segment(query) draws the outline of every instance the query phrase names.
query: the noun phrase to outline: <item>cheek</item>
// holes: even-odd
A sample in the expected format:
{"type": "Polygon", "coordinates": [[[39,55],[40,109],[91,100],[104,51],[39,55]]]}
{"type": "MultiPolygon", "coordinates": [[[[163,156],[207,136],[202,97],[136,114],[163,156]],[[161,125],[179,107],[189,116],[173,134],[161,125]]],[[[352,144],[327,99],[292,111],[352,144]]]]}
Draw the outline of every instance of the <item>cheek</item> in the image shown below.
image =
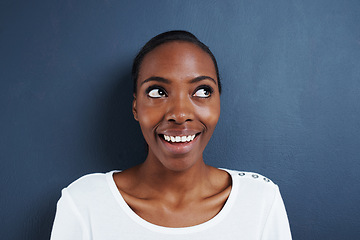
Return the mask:
{"type": "Polygon", "coordinates": [[[209,105],[206,107],[203,106],[198,108],[197,111],[200,121],[204,123],[209,130],[214,130],[216,126],[219,119],[220,113],[220,104],[217,102],[212,103],[214,104],[209,105]]]}
{"type": "Polygon", "coordinates": [[[148,135],[150,134],[149,131],[153,129],[161,120],[162,119],[162,115],[160,109],[142,105],[143,106],[138,106],[137,113],[138,111],[138,119],[139,123],[144,135],[148,135]]]}

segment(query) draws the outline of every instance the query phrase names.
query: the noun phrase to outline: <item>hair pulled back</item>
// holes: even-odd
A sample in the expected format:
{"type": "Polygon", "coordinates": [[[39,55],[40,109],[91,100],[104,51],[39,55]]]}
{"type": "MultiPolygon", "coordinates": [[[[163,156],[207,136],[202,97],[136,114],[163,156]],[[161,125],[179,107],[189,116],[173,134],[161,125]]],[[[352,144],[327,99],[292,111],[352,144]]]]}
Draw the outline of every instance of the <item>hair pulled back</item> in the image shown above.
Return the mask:
{"type": "Polygon", "coordinates": [[[183,41],[192,43],[199,47],[210,56],[214,64],[216,72],[218,84],[219,91],[221,94],[221,86],[218,67],[217,62],[213,54],[207,46],[199,40],[196,36],[189,32],[181,30],[175,30],[173,31],[168,31],[160,34],[154,37],[147,42],[142,48],[136,56],[133,63],[132,69],[133,89],[133,93],[136,94],[137,90],[137,82],[140,69],[143,60],[146,55],[157,47],[161,45],[169,42],[178,41],[183,41]]]}

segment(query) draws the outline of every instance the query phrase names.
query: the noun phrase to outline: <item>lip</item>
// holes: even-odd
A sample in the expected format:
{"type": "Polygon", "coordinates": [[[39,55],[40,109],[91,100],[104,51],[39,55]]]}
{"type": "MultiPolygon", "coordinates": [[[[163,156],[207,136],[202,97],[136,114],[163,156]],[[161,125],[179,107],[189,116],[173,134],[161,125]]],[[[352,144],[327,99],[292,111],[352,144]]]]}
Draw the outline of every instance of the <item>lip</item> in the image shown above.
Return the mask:
{"type": "Polygon", "coordinates": [[[183,131],[175,133],[174,131],[166,131],[166,135],[165,133],[159,134],[157,136],[160,141],[167,151],[168,151],[175,155],[180,155],[185,154],[191,151],[198,140],[201,134],[200,132],[196,132],[192,131],[190,132],[186,131],[186,132],[183,131]],[[162,137],[159,135],[165,135],[176,136],[181,136],[194,135],[195,133],[195,137],[192,141],[188,142],[169,142],[167,141],[162,137]]]}

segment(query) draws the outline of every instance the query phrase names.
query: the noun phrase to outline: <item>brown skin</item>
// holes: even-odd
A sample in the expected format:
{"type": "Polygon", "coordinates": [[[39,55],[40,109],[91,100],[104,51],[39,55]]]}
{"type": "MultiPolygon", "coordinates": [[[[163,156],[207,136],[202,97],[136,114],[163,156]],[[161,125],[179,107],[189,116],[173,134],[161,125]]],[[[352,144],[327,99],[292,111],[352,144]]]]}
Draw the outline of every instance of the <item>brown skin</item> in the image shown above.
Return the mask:
{"type": "Polygon", "coordinates": [[[148,156],[143,164],[113,175],[115,182],[124,199],[134,212],[147,221],[157,225],[169,227],[184,227],[193,226],[207,221],[214,217],[221,209],[228,198],[231,188],[231,178],[226,172],[206,165],[203,159],[203,152],[214,130],[220,115],[220,96],[215,68],[210,56],[196,45],[186,42],[171,42],[160,45],[144,57],[139,74],[136,96],[134,94],[133,109],[134,117],[139,123],[144,137],[149,146],[148,156]],[[189,143],[169,143],[163,139],[162,134],[173,136],[186,136],[196,134],[196,138],[189,143]],[[208,93],[208,89],[212,89],[212,94],[208,93]]]}

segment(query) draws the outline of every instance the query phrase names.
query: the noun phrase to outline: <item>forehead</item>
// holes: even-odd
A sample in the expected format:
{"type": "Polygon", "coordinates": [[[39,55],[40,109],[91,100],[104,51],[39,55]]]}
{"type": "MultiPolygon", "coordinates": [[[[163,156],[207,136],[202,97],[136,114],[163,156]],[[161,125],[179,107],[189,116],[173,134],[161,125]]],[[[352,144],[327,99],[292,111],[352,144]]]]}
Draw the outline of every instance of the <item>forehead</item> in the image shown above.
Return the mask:
{"type": "Polygon", "coordinates": [[[150,52],[145,56],[140,67],[139,76],[140,81],[150,75],[155,76],[163,74],[181,77],[197,75],[206,75],[216,79],[216,73],[215,66],[209,54],[193,43],[181,41],[173,41],[160,45],[150,52]]]}

